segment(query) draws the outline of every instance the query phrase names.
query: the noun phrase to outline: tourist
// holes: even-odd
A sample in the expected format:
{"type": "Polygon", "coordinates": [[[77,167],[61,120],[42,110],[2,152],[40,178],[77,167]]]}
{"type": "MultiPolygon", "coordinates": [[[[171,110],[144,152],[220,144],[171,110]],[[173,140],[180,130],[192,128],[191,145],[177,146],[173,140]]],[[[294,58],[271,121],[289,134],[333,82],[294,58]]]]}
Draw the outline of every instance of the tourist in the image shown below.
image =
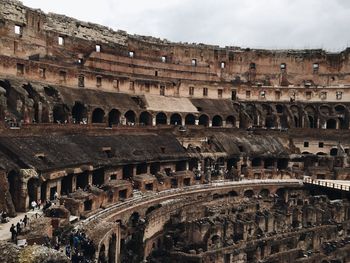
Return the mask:
{"type": "Polygon", "coordinates": [[[11,235],[11,240],[14,241],[15,241],[16,237],[17,234],[16,229],[14,225],[15,224],[12,224],[10,229],[11,235]]]}
{"type": "Polygon", "coordinates": [[[16,229],[17,235],[20,235],[21,233],[21,226],[19,221],[16,225],[16,229]]]}
{"type": "Polygon", "coordinates": [[[28,222],[28,218],[27,215],[25,215],[23,221],[25,227],[26,227],[28,222]]]}

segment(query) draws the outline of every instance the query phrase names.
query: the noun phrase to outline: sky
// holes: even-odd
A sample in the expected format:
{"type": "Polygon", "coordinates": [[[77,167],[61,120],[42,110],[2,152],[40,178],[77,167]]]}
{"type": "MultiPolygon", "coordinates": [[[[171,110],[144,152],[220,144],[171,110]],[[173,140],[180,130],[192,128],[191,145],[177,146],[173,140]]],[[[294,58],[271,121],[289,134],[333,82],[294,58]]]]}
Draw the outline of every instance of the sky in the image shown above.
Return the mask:
{"type": "Polygon", "coordinates": [[[116,30],[124,30],[131,34],[143,35],[164,38],[174,42],[202,43],[223,46],[235,46],[255,48],[282,49],[303,49],[322,48],[333,52],[343,50],[350,45],[350,0],[344,0],[126,0],[101,0],[97,1],[85,0],[21,0],[25,5],[34,8],[39,8],[44,11],[67,15],[83,21],[92,22],[104,25],[116,30]]]}

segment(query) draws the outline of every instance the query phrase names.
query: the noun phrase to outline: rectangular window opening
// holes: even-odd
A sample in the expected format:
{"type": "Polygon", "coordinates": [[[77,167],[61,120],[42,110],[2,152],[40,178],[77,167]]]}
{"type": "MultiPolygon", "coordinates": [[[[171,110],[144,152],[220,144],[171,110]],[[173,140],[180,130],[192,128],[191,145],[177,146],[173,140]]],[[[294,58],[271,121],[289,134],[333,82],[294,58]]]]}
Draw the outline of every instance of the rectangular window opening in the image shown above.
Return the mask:
{"type": "Polygon", "coordinates": [[[17,64],[17,74],[19,75],[23,75],[24,73],[24,64],[18,63],[17,64]]]}
{"type": "Polygon", "coordinates": [[[97,76],[96,79],[96,85],[97,87],[101,87],[102,85],[102,77],[101,76],[97,76]]]}
{"type": "Polygon", "coordinates": [[[78,86],[80,87],[84,87],[85,85],[85,79],[84,75],[79,75],[78,78],[78,86]]]}
{"type": "Polygon", "coordinates": [[[206,97],[208,96],[208,88],[203,88],[203,96],[206,97]]]}
{"type": "Polygon", "coordinates": [[[194,95],[194,87],[189,87],[189,95],[192,96],[194,95]]]}
{"type": "Polygon", "coordinates": [[[61,46],[65,45],[64,44],[64,38],[61,36],[59,36],[58,39],[58,44],[61,46]]]}
{"type": "Polygon", "coordinates": [[[222,89],[218,89],[218,98],[222,98],[223,96],[223,90],[222,89]]]}
{"type": "Polygon", "coordinates": [[[96,45],[95,48],[96,52],[101,52],[101,45],[96,45]]]}
{"type": "Polygon", "coordinates": [[[160,86],[160,94],[161,96],[165,96],[165,86],[160,86]]]}
{"type": "Polygon", "coordinates": [[[197,66],[197,60],[196,59],[192,59],[191,64],[193,66],[197,66]]]}
{"type": "Polygon", "coordinates": [[[20,35],[22,34],[22,27],[18,25],[15,25],[14,31],[15,29],[15,34],[20,35]]]}
{"type": "Polygon", "coordinates": [[[305,148],[309,147],[309,142],[304,142],[304,146],[305,148]]]}

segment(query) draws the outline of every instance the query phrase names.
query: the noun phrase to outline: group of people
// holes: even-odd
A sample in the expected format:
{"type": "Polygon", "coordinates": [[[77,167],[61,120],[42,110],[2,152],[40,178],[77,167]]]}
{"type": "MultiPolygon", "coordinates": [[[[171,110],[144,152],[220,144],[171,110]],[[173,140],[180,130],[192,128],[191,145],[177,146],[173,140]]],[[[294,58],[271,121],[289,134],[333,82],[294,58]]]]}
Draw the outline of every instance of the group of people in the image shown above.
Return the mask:
{"type": "Polygon", "coordinates": [[[15,225],[16,224],[12,224],[10,228],[11,238],[12,241],[15,242],[17,241],[17,237],[23,233],[29,224],[29,219],[27,215],[25,215],[23,219],[19,219],[21,220],[15,225]]]}
{"type": "Polygon", "coordinates": [[[67,235],[55,236],[51,241],[48,237],[46,244],[46,246],[50,247],[59,251],[61,251],[66,254],[66,256],[70,259],[72,263],[87,263],[94,262],[95,248],[93,241],[87,237],[84,231],[80,230],[74,230],[67,235]]]}

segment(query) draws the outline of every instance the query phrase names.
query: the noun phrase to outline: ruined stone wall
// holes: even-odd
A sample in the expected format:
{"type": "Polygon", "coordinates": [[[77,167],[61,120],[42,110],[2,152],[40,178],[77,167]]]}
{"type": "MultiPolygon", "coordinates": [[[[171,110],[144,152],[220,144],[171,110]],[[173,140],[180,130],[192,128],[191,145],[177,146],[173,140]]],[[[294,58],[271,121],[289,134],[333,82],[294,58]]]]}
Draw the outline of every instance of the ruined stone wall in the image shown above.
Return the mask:
{"type": "Polygon", "coordinates": [[[93,89],[134,94],[163,94],[169,96],[196,97],[204,97],[216,99],[236,97],[248,100],[287,100],[291,98],[301,100],[324,101],[324,92],[329,91],[328,100],[342,100],[350,98],[347,88],[350,79],[349,49],[333,55],[322,50],[267,50],[243,49],[236,47],[222,47],[199,44],[175,43],[150,37],[130,35],[123,31],[114,31],[106,27],[73,19],[62,15],[48,14],[23,6],[19,1],[7,0],[0,3],[0,43],[2,47],[1,54],[0,72],[4,74],[24,76],[30,79],[77,88],[82,86],[93,89]],[[340,91],[344,98],[339,98],[340,91]],[[79,75],[84,77],[83,83],[79,75]],[[22,65],[19,71],[18,63],[22,65]]]}
{"type": "Polygon", "coordinates": [[[9,216],[14,216],[16,215],[16,211],[12,200],[11,194],[9,190],[10,189],[9,184],[9,182],[7,178],[7,174],[3,171],[1,171],[0,174],[0,211],[4,212],[6,211],[7,212],[9,216]]]}

